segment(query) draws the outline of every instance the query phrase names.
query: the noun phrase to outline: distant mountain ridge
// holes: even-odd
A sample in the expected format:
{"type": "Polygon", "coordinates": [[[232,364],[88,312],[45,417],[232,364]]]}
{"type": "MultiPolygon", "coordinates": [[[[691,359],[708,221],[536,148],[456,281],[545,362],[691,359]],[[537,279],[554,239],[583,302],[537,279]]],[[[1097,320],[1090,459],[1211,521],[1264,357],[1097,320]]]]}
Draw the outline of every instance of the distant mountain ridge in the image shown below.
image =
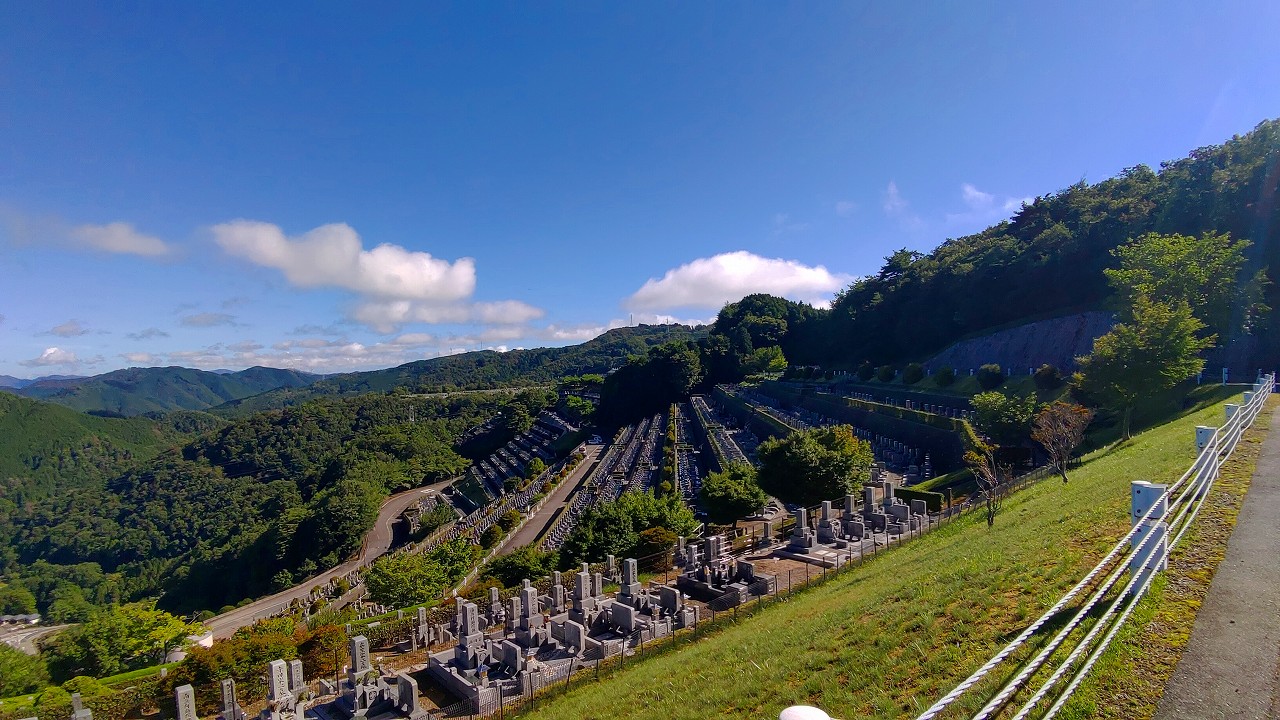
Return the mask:
{"type": "Polygon", "coordinates": [[[253,412],[295,405],[321,396],[346,396],[404,388],[424,392],[528,385],[555,381],[561,377],[586,373],[606,373],[623,365],[629,356],[642,354],[652,347],[671,341],[696,338],[705,331],[682,325],[640,325],[613,329],[581,344],[559,347],[526,349],[501,352],[486,350],[416,361],[388,369],[330,375],[302,387],[283,387],[250,397],[230,401],[210,410],[224,416],[237,416],[253,412]]]}
{"type": "Polygon", "coordinates": [[[28,379],[19,378],[7,375],[0,375],[0,388],[23,388],[38,382],[52,380],[64,380],[80,378],[84,376],[58,375],[51,375],[28,379]]]}
{"type": "Polygon", "coordinates": [[[97,414],[128,416],[177,410],[201,410],[283,387],[300,387],[315,381],[322,376],[289,369],[253,367],[237,372],[219,373],[174,366],[147,368],[128,368],[90,377],[65,379],[41,379],[22,386],[7,388],[10,392],[59,404],[79,411],[97,414]]]}

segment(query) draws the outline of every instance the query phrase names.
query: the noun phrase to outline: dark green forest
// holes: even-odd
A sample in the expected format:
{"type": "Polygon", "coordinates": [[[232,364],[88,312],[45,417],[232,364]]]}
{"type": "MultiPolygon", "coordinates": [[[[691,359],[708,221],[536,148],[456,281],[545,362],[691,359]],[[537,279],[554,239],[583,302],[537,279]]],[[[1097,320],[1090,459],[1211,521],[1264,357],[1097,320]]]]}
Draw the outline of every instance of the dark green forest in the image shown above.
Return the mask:
{"type": "MultiPolygon", "coordinates": [[[[162,593],[161,606],[179,611],[212,610],[279,589],[340,562],[357,549],[386,494],[451,477],[470,464],[452,448],[454,437],[502,412],[512,416],[533,415],[556,400],[552,392],[534,390],[517,393],[471,394],[425,398],[402,392],[314,400],[295,407],[252,415],[144,458],[131,457],[96,464],[93,471],[47,484],[59,492],[29,493],[0,519],[4,572],[35,593],[40,610],[55,620],[80,619],[93,604],[162,593]]],[[[79,416],[98,423],[124,421],[79,416]]],[[[8,401],[38,405],[15,397],[8,401]]]]}

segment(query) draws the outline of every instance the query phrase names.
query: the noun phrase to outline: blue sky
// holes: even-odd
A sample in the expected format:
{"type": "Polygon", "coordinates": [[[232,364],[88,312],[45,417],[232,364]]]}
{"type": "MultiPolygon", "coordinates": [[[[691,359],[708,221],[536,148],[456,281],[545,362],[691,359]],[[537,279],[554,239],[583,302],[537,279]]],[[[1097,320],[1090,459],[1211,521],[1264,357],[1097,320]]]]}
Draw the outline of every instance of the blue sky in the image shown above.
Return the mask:
{"type": "Polygon", "coordinates": [[[95,373],[131,365],[179,364],[210,369],[266,364],[327,372],[381,367],[466,349],[574,343],[629,321],[709,320],[723,303],[758,290],[821,303],[899,246],[923,250],[1008,217],[1022,200],[1143,163],[1156,165],[1280,115],[1280,58],[1273,39],[1280,12],[1276,3],[723,3],[465,3],[269,5],[259,3],[25,4],[8,8],[0,42],[0,374],[95,373]]]}

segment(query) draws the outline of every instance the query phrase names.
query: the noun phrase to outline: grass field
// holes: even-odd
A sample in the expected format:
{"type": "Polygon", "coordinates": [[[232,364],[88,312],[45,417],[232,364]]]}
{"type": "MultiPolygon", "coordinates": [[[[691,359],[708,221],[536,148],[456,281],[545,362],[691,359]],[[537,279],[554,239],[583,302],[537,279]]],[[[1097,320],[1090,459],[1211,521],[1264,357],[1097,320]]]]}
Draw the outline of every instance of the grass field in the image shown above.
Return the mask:
{"type": "MultiPolygon", "coordinates": [[[[798,703],[817,705],[839,718],[895,718],[917,714],[969,674],[1076,582],[1128,528],[1129,481],[1141,479],[1157,481],[1176,479],[1194,458],[1193,426],[1221,424],[1223,413],[1219,403],[1142,434],[1122,446],[1100,450],[1087,457],[1068,484],[1049,479],[1010,497],[990,530],[976,512],[812,589],[766,607],[753,617],[718,629],[684,648],[635,663],[596,682],[580,684],[522,717],[553,718],[649,718],[776,717],[781,708],[798,703]]],[[[982,700],[974,698],[956,709],[976,710],[982,700]]]]}

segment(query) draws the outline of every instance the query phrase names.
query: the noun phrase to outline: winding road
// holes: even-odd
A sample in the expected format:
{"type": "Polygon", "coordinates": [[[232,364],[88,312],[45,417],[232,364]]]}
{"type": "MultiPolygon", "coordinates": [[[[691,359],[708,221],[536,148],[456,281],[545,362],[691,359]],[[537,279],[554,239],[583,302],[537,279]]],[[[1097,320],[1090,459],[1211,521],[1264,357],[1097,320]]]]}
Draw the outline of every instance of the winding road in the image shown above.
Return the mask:
{"type": "Polygon", "coordinates": [[[360,553],[357,557],[288,589],[211,618],[203,623],[216,639],[229,637],[238,629],[253,623],[257,619],[275,614],[294,600],[308,597],[312,588],[327,584],[331,579],[344,576],[369,563],[389,551],[394,538],[393,525],[407,507],[427,495],[440,492],[454,480],[449,480],[398,493],[389,497],[381,506],[374,526],[365,537],[360,553]]]}

